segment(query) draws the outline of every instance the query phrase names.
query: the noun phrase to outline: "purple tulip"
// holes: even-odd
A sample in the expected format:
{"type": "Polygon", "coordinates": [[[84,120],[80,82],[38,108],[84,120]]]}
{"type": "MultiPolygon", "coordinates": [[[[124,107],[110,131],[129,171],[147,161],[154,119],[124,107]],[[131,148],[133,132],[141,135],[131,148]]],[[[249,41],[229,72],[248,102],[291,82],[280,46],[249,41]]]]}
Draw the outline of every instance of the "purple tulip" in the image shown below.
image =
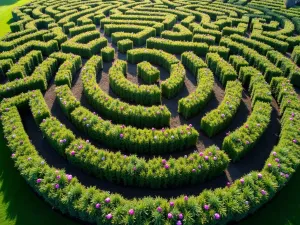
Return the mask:
{"type": "Polygon", "coordinates": [[[221,216],[220,215],[219,213],[215,213],[214,216],[215,219],[218,220],[219,220],[221,216]]]}
{"type": "Polygon", "coordinates": [[[110,213],[106,215],[106,219],[109,220],[111,220],[113,216],[112,215],[111,213],[110,213]]]}
{"type": "Polygon", "coordinates": [[[205,203],[204,208],[207,212],[210,208],[210,206],[206,204],[205,203]]]}
{"type": "Polygon", "coordinates": [[[183,214],[181,212],[178,216],[178,217],[181,221],[183,218],[183,214]]]}
{"type": "Polygon", "coordinates": [[[168,219],[172,219],[173,217],[172,213],[168,213],[168,219]]]}
{"type": "Polygon", "coordinates": [[[110,203],[110,201],[111,201],[109,197],[108,196],[105,200],[106,203],[110,203]]]}
{"type": "Polygon", "coordinates": [[[101,206],[100,202],[99,204],[98,202],[95,206],[96,209],[99,209],[101,206]]]}
{"type": "Polygon", "coordinates": [[[131,216],[135,214],[133,213],[135,213],[133,209],[130,209],[128,212],[130,216],[131,214],[131,216]]]}
{"type": "Polygon", "coordinates": [[[157,206],[157,210],[160,214],[162,212],[162,208],[159,206],[158,208],[157,206]]]}

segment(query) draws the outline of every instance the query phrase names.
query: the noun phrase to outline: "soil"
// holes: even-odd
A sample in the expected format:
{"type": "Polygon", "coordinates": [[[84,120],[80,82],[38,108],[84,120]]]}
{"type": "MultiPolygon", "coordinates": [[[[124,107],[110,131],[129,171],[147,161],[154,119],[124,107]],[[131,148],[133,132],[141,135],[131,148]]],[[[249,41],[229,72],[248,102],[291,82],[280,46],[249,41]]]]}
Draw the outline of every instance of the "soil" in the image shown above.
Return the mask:
{"type": "MultiPolygon", "coordinates": [[[[55,151],[43,137],[41,132],[35,123],[29,111],[22,113],[25,128],[34,145],[39,152],[51,166],[66,170],[66,172],[75,176],[86,186],[94,186],[103,190],[121,194],[127,198],[151,196],[159,196],[167,198],[176,197],[183,194],[192,195],[197,195],[205,189],[212,189],[225,186],[228,181],[232,181],[253,170],[260,170],[263,166],[272,149],[277,143],[280,130],[279,115],[279,111],[277,103],[274,99],[272,103],[273,109],[270,123],[266,131],[253,149],[243,158],[237,162],[231,163],[226,171],[218,177],[215,178],[202,184],[192,185],[184,187],[171,189],[162,189],[158,190],[146,188],[128,187],[114,184],[107,181],[98,179],[82,171],[78,168],[72,165],[55,151]]],[[[184,86],[179,95],[172,99],[162,99],[162,104],[166,105],[172,114],[170,127],[175,127],[184,124],[192,124],[200,134],[197,146],[179,153],[161,155],[166,158],[171,156],[176,158],[192,152],[196,150],[202,150],[213,144],[221,148],[224,137],[228,131],[233,131],[239,127],[244,123],[251,112],[251,101],[247,90],[243,90],[242,102],[236,115],[233,119],[229,127],[212,138],[207,137],[200,129],[200,123],[201,119],[204,115],[218,106],[224,97],[224,90],[219,81],[215,77],[214,91],[214,95],[203,111],[193,118],[186,120],[177,113],[178,104],[178,100],[188,95],[195,90],[197,85],[195,78],[188,70],[184,86]]],[[[65,116],[60,108],[55,95],[55,86],[52,80],[48,89],[44,96],[46,102],[51,111],[52,115],[58,119],[70,129],[71,129],[78,138],[89,139],[85,134],[77,130],[65,116]]],[[[73,77],[72,92],[82,105],[93,111],[95,110],[88,104],[83,92],[83,87],[79,72],[73,77]]],[[[97,75],[97,81],[100,88],[114,98],[118,98],[109,87],[108,71],[113,63],[104,63],[103,71],[97,75]]],[[[142,84],[142,80],[136,76],[136,65],[128,64],[128,70],[127,79],[136,84],[142,84]]],[[[116,46],[111,44],[109,37],[110,46],[115,47],[116,53],[116,59],[126,60],[126,55],[117,52],[116,46]]],[[[169,73],[161,67],[156,67],[160,70],[162,80],[169,78],[169,73]]],[[[91,140],[91,143],[100,148],[106,148],[103,144],[91,140]]],[[[150,158],[154,156],[139,155],[141,157],[150,158]]],[[[82,61],[85,65],[86,60],[82,61]]],[[[109,149],[113,151],[117,150],[109,149]]]]}

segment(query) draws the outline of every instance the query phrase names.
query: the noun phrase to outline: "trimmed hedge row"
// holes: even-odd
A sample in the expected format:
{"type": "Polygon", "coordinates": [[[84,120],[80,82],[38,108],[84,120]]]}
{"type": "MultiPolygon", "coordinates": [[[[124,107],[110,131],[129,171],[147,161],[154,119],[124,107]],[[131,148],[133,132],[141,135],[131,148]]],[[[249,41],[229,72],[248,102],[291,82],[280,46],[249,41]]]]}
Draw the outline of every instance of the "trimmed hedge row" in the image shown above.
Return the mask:
{"type": "Polygon", "coordinates": [[[12,59],[2,59],[4,60],[0,60],[0,76],[4,77],[8,70],[9,71],[13,65],[13,63],[12,59]]]}
{"type": "Polygon", "coordinates": [[[59,64],[61,64],[55,77],[55,84],[56,86],[65,85],[65,84],[71,87],[72,83],[73,77],[78,70],[82,67],[82,61],[80,56],[71,54],[61,53],[53,53],[53,54],[49,56],[58,60],[59,64]]]}
{"type": "Polygon", "coordinates": [[[236,55],[231,55],[229,58],[229,62],[232,66],[233,64],[233,66],[237,73],[239,73],[239,72],[242,67],[245,67],[249,65],[247,61],[248,60],[245,60],[242,56],[236,55]]]}
{"type": "Polygon", "coordinates": [[[228,81],[236,80],[237,78],[237,74],[234,68],[218,54],[216,53],[208,53],[206,57],[206,62],[208,66],[218,77],[223,86],[224,86],[225,88],[228,81]]]}
{"type": "Polygon", "coordinates": [[[100,37],[100,35],[99,31],[89,31],[91,32],[86,32],[78,35],[70,39],[61,45],[62,51],[65,53],[70,53],[79,55],[84,58],[89,58],[96,54],[98,54],[102,48],[106,47],[108,43],[107,39],[103,37],[100,37]]]}
{"type": "Polygon", "coordinates": [[[194,30],[193,28],[193,35],[199,34],[208,35],[214,36],[215,38],[216,43],[220,43],[219,42],[222,36],[222,32],[221,32],[217,30],[206,29],[202,27],[197,26],[194,30]]]}
{"type": "Polygon", "coordinates": [[[196,90],[186,97],[179,100],[178,105],[178,112],[183,115],[184,119],[188,119],[193,116],[194,116],[200,112],[206,105],[211,98],[213,94],[214,78],[213,74],[209,69],[205,68],[199,68],[197,71],[197,81],[198,85],[196,90]]]}
{"type": "Polygon", "coordinates": [[[145,61],[138,64],[137,65],[137,75],[142,79],[144,83],[149,84],[153,84],[158,82],[160,78],[160,72],[157,68],[153,66],[148,62],[145,61]]]}
{"type": "Polygon", "coordinates": [[[177,41],[192,41],[193,35],[191,31],[187,28],[184,26],[180,24],[176,24],[173,28],[173,31],[166,30],[161,33],[161,38],[177,41]]]}
{"type": "Polygon", "coordinates": [[[41,123],[40,127],[43,133],[53,148],[57,150],[59,154],[65,157],[73,164],[99,178],[108,180],[113,183],[122,184],[126,186],[134,186],[156,188],[154,189],[176,187],[202,182],[222,173],[227,167],[229,163],[229,158],[224,152],[219,150],[215,145],[200,153],[193,153],[188,156],[176,159],[172,158],[168,160],[162,159],[161,157],[152,159],[147,161],[134,155],[127,156],[123,155],[119,152],[115,153],[102,149],[98,149],[87,141],[77,139],[72,132],[63,125],[55,117],[49,117],[41,123]],[[206,155],[209,159],[205,160],[206,155]]]}
{"type": "Polygon", "coordinates": [[[105,144],[108,147],[127,151],[133,153],[157,154],[180,151],[195,146],[198,139],[198,132],[193,128],[186,125],[177,127],[177,128],[157,130],[153,129],[138,129],[134,127],[119,125],[113,125],[110,121],[104,120],[83,107],[77,107],[71,114],[72,123],[80,130],[84,132],[93,139],[105,144]]]}
{"type": "MultiPolygon", "coordinates": [[[[127,63],[122,60],[116,60],[112,66],[109,70],[109,78],[110,86],[112,89],[121,99],[143,105],[148,105],[148,106],[161,103],[161,91],[159,87],[155,85],[138,85],[126,79],[127,69],[127,63]]],[[[163,91],[163,86],[162,89],[163,91]]]]}
{"type": "Polygon", "coordinates": [[[294,62],[299,66],[300,66],[300,46],[296,46],[293,50],[291,57],[294,62]]]}
{"type": "Polygon", "coordinates": [[[101,55],[104,62],[112,62],[114,60],[115,54],[115,49],[111,47],[107,47],[109,46],[102,48],[101,51],[101,55]]]}
{"type": "Polygon", "coordinates": [[[96,75],[98,70],[96,65],[102,60],[101,57],[95,56],[87,63],[82,71],[81,77],[83,84],[83,89],[84,93],[87,98],[88,102],[104,117],[112,120],[118,123],[128,125],[132,125],[138,127],[158,127],[169,126],[171,114],[166,106],[156,106],[146,107],[139,105],[130,105],[117,99],[111,97],[99,88],[98,84],[96,81],[96,75]]]}
{"type": "Polygon", "coordinates": [[[235,115],[238,109],[241,102],[242,96],[242,91],[243,89],[241,83],[237,81],[228,81],[225,91],[225,95],[223,100],[220,104],[217,109],[211,111],[204,116],[201,120],[201,129],[210,137],[214,136],[216,134],[222,130],[223,130],[228,126],[235,115]]]}
{"type": "Polygon", "coordinates": [[[178,94],[184,85],[184,81],[186,76],[186,72],[184,66],[180,63],[176,63],[178,64],[172,64],[170,68],[170,78],[167,79],[161,82],[161,90],[162,94],[164,97],[169,99],[172,98],[178,94]]]}
{"type": "Polygon", "coordinates": [[[130,25],[118,24],[106,24],[104,27],[104,31],[106,35],[111,36],[112,36],[112,43],[117,44],[119,40],[128,39],[132,40],[135,46],[140,46],[145,44],[147,39],[151,37],[156,36],[156,31],[154,28],[145,26],[130,25]]]}
{"type": "Polygon", "coordinates": [[[246,45],[230,40],[232,39],[226,38],[222,38],[221,42],[220,40],[220,45],[228,47],[230,50],[231,54],[239,54],[241,55],[248,61],[249,65],[256,67],[265,77],[265,78],[269,83],[273,77],[278,77],[282,76],[282,71],[278,68],[272,63],[264,56],[261,55],[255,50],[246,46],[246,45]]]}
{"type": "Polygon", "coordinates": [[[272,79],[271,84],[270,83],[272,92],[280,106],[280,111],[282,115],[287,108],[288,108],[300,111],[300,104],[297,93],[295,91],[292,85],[289,81],[288,79],[281,77],[277,77],[272,79]]]}
{"type": "Polygon", "coordinates": [[[45,60],[37,67],[35,69],[31,76],[27,77],[23,79],[15,80],[11,82],[7,82],[6,84],[0,85],[0,99],[14,96],[19,94],[23,92],[26,92],[30,90],[41,89],[42,91],[46,91],[47,89],[49,79],[54,76],[57,70],[58,64],[57,65],[57,60],[52,58],[48,58],[45,60]]]}
{"type": "Polygon", "coordinates": [[[12,81],[16,79],[21,79],[25,77],[30,75],[33,71],[35,67],[39,65],[43,60],[43,57],[41,51],[39,51],[33,50],[20,59],[16,64],[14,64],[6,74],[7,78],[8,76],[9,81],[12,81]]]}
{"type": "Polygon", "coordinates": [[[254,33],[251,35],[251,39],[257,40],[267,44],[273,47],[274,49],[279,51],[283,53],[286,53],[288,49],[289,45],[287,42],[280,41],[280,40],[268,37],[258,33],[254,33]]]}
{"type": "Polygon", "coordinates": [[[218,53],[223,59],[227,60],[229,56],[229,53],[230,49],[223,46],[210,46],[209,49],[209,51],[207,52],[212,53],[218,53]]]}
{"type": "Polygon", "coordinates": [[[154,37],[147,39],[146,44],[147,48],[153,49],[157,49],[162,50],[168,52],[172,54],[181,54],[186,51],[192,51],[199,56],[205,56],[208,51],[208,45],[205,43],[188,42],[180,41],[175,41],[159,38],[152,38],[154,37]]]}
{"type": "Polygon", "coordinates": [[[73,37],[82,33],[89,32],[87,31],[92,31],[96,30],[96,26],[93,24],[87,24],[89,25],[85,25],[77,27],[73,27],[68,29],[71,37],[73,37]]]}
{"type": "Polygon", "coordinates": [[[209,45],[214,45],[216,40],[215,36],[204,34],[195,34],[193,37],[192,41],[194,42],[198,42],[207,43],[209,45]]]}
{"type": "Polygon", "coordinates": [[[184,52],[181,56],[181,61],[184,66],[197,78],[198,78],[198,70],[202,68],[207,68],[207,64],[199,57],[192,52],[184,52]]]}
{"type": "Polygon", "coordinates": [[[272,108],[269,104],[258,101],[255,105],[251,114],[247,119],[244,125],[239,128],[232,133],[231,133],[225,138],[223,142],[222,147],[232,160],[235,161],[239,160],[242,157],[255,146],[257,142],[264,133],[268,126],[270,122],[272,108]]]}
{"type": "Polygon", "coordinates": [[[126,53],[128,50],[133,49],[133,41],[129,39],[124,39],[117,42],[118,51],[121,53],[126,53]]]}
{"type": "MultiPolygon", "coordinates": [[[[101,25],[99,26],[103,29],[106,24],[128,24],[126,25],[130,24],[134,25],[151,27],[155,28],[156,32],[156,35],[161,35],[161,34],[164,29],[164,25],[163,23],[150,21],[144,20],[133,20],[127,19],[129,20],[123,19],[125,20],[115,19],[111,19],[111,17],[109,18],[105,18],[101,20],[101,25]]],[[[122,16],[124,16],[123,14],[122,16]]]]}

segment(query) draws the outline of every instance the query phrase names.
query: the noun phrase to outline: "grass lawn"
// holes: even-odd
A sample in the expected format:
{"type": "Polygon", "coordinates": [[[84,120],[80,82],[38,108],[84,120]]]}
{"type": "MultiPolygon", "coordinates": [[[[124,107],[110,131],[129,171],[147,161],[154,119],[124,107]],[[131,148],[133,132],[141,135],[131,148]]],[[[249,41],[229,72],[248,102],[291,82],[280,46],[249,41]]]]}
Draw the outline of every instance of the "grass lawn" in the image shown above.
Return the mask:
{"type": "MultiPolygon", "coordinates": [[[[13,165],[13,161],[9,158],[11,154],[4,144],[3,134],[0,127],[0,225],[51,225],[55,224],[60,225],[75,225],[78,224],[53,211],[50,206],[34,194],[30,187],[25,182],[13,165]]],[[[239,225],[300,225],[300,196],[298,193],[300,181],[300,173],[298,172],[289,183],[272,201],[272,202],[245,220],[239,223],[239,225]]],[[[17,6],[28,2],[28,0],[22,0],[18,1],[14,0],[0,0],[0,36],[2,36],[9,31],[9,23],[11,23],[11,9],[17,6]]]]}

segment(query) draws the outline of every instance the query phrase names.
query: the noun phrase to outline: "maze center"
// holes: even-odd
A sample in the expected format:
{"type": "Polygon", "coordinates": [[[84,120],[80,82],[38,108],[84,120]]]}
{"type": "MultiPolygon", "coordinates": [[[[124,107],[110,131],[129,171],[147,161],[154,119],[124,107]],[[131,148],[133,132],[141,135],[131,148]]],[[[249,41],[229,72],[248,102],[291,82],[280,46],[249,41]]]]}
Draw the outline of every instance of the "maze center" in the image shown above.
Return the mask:
{"type": "Polygon", "coordinates": [[[11,11],[15,22],[10,24],[11,31],[0,39],[0,112],[5,143],[11,152],[11,159],[21,175],[39,197],[61,213],[86,224],[225,224],[243,219],[271,200],[286,184],[296,171],[299,164],[300,107],[299,96],[300,76],[300,27],[299,8],[286,8],[282,1],[236,0],[221,1],[205,0],[97,1],[56,1],[34,1],[11,11]]]}

